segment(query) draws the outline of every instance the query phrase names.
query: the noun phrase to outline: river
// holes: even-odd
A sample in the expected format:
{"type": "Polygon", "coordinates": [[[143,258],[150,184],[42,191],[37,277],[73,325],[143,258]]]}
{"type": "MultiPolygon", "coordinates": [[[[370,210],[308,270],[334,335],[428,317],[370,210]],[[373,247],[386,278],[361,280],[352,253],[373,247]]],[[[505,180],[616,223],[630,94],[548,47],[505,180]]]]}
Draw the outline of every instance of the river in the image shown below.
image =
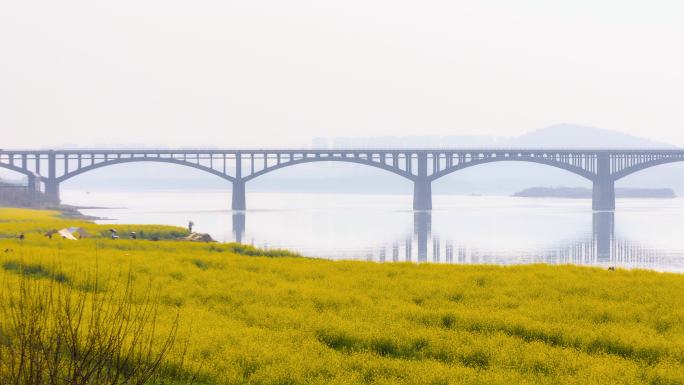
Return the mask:
{"type": "Polygon", "coordinates": [[[216,190],[196,191],[99,191],[65,190],[62,194],[63,203],[112,209],[82,209],[83,214],[106,218],[99,223],[167,224],[185,227],[190,220],[195,223],[195,231],[208,233],[221,242],[237,241],[263,248],[286,248],[314,258],[353,259],[383,262],[402,261],[444,263],[483,263],[504,265],[527,263],[571,264],[653,269],[659,271],[684,272],[684,199],[618,199],[616,212],[592,213],[590,200],[477,196],[434,195],[432,212],[415,212],[411,210],[412,197],[408,195],[380,195],[269,193],[248,192],[247,212],[230,211],[230,193],[216,190]]]}

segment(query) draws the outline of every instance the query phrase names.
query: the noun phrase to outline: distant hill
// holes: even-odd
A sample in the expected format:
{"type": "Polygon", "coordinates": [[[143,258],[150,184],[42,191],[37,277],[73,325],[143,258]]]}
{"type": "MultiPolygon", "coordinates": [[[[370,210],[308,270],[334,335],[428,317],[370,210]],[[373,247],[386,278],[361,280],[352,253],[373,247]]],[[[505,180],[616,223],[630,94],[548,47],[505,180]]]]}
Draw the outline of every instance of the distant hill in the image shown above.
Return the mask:
{"type": "Polygon", "coordinates": [[[616,131],[574,124],[557,124],[533,131],[517,137],[499,138],[483,136],[396,136],[357,138],[335,138],[330,141],[318,137],[312,141],[312,148],[349,148],[353,147],[370,148],[407,148],[411,147],[426,148],[457,148],[490,147],[508,148],[516,147],[553,148],[677,148],[673,145],[654,141],[616,131]]]}
{"type": "Polygon", "coordinates": [[[463,148],[486,147],[493,147],[497,146],[497,139],[492,137],[463,135],[461,136],[454,135],[452,136],[396,136],[374,137],[336,138],[329,141],[321,138],[317,138],[312,141],[312,148],[316,149],[339,148],[337,149],[358,148],[450,148],[459,147],[463,148]]]}
{"type": "Polygon", "coordinates": [[[609,130],[570,124],[559,124],[540,129],[521,136],[503,141],[501,144],[506,147],[534,147],[577,148],[676,148],[676,146],[622,133],[618,131],[609,130]]]}

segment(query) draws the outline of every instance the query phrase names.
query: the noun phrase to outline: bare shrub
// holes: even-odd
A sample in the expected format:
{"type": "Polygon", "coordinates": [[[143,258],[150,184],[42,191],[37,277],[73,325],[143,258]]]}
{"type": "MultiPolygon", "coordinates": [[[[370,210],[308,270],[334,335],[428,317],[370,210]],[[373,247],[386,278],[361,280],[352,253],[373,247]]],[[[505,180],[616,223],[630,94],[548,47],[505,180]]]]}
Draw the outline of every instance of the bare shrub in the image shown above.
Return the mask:
{"type": "MultiPolygon", "coordinates": [[[[93,290],[82,290],[70,282],[61,282],[23,274],[7,280],[0,291],[0,385],[23,385],[100,384],[107,385],[160,383],[165,372],[173,372],[174,382],[180,381],[183,376],[177,362],[173,365],[167,363],[167,357],[176,340],[179,322],[178,313],[169,328],[162,331],[158,330],[158,302],[147,292],[140,296],[134,294],[130,274],[125,281],[103,291],[93,290]]],[[[192,376],[188,376],[181,381],[187,383],[192,382],[192,376]]],[[[98,288],[97,277],[89,285],[98,288]]]]}

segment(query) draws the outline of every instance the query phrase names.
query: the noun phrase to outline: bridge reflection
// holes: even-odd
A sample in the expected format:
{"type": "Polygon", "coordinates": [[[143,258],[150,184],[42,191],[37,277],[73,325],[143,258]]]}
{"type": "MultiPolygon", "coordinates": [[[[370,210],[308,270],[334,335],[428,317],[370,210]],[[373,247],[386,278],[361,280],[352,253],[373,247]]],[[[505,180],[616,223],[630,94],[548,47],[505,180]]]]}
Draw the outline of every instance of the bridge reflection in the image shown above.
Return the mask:
{"type": "Polygon", "coordinates": [[[237,212],[233,212],[232,217],[232,227],[233,239],[238,243],[243,243],[245,234],[246,226],[246,216],[244,211],[239,211],[237,212]]]}
{"type": "MultiPolygon", "coordinates": [[[[579,239],[554,247],[533,251],[526,250],[518,255],[502,255],[496,251],[484,250],[465,246],[452,239],[444,240],[436,233],[432,232],[432,213],[428,211],[415,211],[413,215],[413,232],[405,237],[384,245],[359,251],[355,258],[381,262],[422,262],[464,264],[492,264],[505,265],[527,263],[565,264],[654,268],[663,263],[663,255],[652,249],[641,246],[628,240],[618,239],[615,235],[615,213],[611,211],[592,213],[592,230],[579,239]]],[[[232,214],[233,236],[236,242],[245,242],[246,212],[240,211],[232,214]]]]}
{"type": "Polygon", "coordinates": [[[615,221],[614,212],[593,212],[592,225],[593,229],[592,234],[592,249],[595,249],[595,255],[598,262],[610,262],[614,249],[621,247],[615,239],[615,221]]]}

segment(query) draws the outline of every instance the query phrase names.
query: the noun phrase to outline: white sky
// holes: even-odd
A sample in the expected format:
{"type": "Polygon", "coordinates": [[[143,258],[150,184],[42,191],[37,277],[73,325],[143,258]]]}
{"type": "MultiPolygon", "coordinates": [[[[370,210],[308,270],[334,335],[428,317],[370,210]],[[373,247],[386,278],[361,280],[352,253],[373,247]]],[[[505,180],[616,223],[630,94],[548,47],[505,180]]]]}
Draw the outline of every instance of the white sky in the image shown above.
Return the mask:
{"type": "Polygon", "coordinates": [[[618,130],[684,146],[684,2],[678,0],[468,1],[446,0],[243,0],[114,0],[1,0],[0,13],[0,148],[76,145],[136,144],[178,146],[212,145],[226,147],[308,145],[312,137],[406,135],[453,135],[470,134],[510,136],[556,123],[571,122],[618,130]]]}

